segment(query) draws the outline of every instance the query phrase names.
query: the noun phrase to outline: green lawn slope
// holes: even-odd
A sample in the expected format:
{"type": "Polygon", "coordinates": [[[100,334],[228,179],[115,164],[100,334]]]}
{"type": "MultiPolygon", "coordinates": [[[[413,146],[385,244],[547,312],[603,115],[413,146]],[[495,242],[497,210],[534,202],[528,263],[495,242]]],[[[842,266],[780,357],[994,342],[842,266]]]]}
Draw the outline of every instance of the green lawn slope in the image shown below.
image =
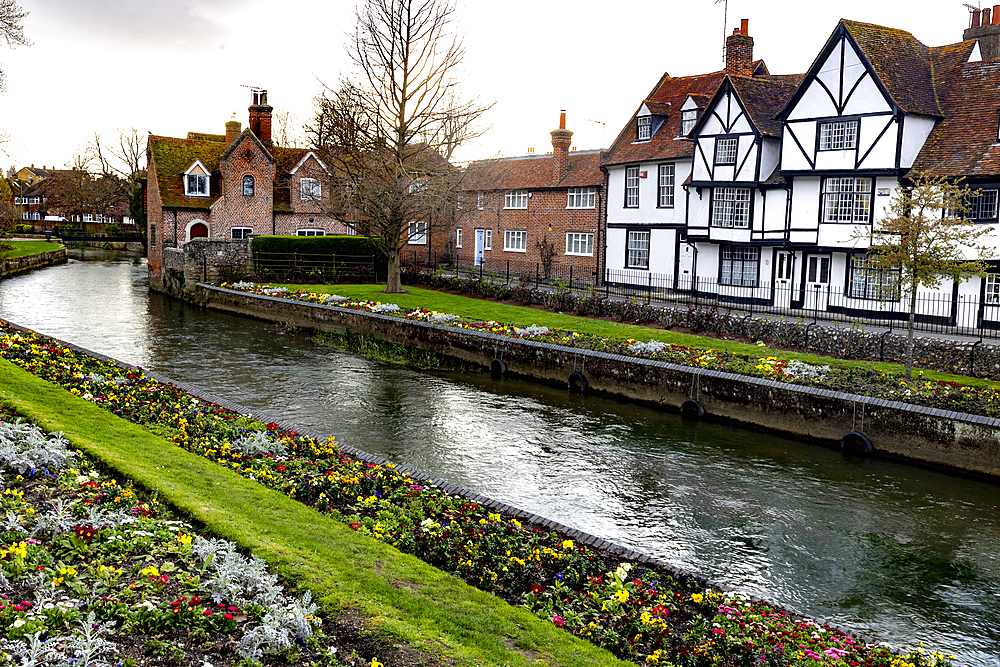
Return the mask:
{"type": "Polygon", "coordinates": [[[212,534],[233,541],[275,565],[288,580],[310,589],[328,611],[351,609],[367,617],[374,632],[455,665],[529,665],[539,660],[553,666],[628,665],[605,652],[533,616],[389,546],[350,530],[347,526],[170,443],[0,359],[0,399],[43,428],[62,433],[76,448],[139,484],[158,491],[161,498],[203,525],[212,534]]]}

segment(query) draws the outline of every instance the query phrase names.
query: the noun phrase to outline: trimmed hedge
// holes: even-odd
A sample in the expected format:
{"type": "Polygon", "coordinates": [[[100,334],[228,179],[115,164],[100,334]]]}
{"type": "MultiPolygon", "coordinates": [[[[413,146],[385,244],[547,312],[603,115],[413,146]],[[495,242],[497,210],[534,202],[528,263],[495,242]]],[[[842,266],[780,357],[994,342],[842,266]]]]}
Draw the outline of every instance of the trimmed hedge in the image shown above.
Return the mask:
{"type": "Polygon", "coordinates": [[[363,283],[372,282],[387,273],[387,259],[377,248],[372,240],[366,237],[344,235],[307,237],[283,236],[255,236],[251,243],[254,273],[258,281],[331,284],[356,282],[363,283]]]}
{"type": "Polygon", "coordinates": [[[335,235],[306,237],[287,235],[277,236],[257,236],[252,239],[251,249],[254,254],[263,253],[295,253],[299,254],[360,256],[371,255],[381,256],[380,252],[369,238],[361,236],[335,235]]]}

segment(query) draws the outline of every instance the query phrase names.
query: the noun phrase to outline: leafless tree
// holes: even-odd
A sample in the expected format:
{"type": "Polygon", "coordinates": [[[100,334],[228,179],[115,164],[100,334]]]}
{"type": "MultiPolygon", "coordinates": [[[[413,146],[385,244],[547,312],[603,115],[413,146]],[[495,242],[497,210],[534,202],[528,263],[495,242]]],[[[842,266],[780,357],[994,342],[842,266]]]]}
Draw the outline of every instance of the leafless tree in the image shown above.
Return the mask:
{"type": "Polygon", "coordinates": [[[306,130],[315,148],[321,149],[334,166],[329,199],[332,214],[371,239],[388,260],[387,293],[401,292],[401,251],[411,241],[429,242],[433,227],[454,223],[462,174],[447,161],[459,143],[477,136],[476,124],[491,105],[482,105],[476,100],[461,101],[457,85],[465,50],[461,39],[454,34],[455,4],[453,0],[366,0],[356,12],[357,24],[346,46],[356,71],[353,78],[344,79],[336,90],[329,89],[317,100],[316,115],[306,130]]]}
{"type": "MultiPolygon", "coordinates": [[[[30,43],[24,35],[22,23],[28,13],[22,10],[15,0],[0,0],[0,34],[11,48],[21,45],[29,45],[30,43]]],[[[3,86],[4,72],[0,68],[0,90],[3,86]]]]}
{"type": "Polygon", "coordinates": [[[123,164],[124,168],[119,170],[119,174],[133,183],[138,179],[145,177],[145,157],[146,137],[140,135],[134,127],[127,130],[118,129],[118,144],[109,148],[110,153],[123,164]]]}

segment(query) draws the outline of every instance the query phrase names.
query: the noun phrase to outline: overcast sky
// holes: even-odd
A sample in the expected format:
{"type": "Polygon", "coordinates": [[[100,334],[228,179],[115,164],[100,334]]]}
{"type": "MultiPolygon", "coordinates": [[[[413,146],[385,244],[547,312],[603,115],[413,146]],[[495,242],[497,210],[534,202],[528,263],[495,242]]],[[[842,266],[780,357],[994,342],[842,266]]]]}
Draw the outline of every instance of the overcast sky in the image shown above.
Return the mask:
{"type": "MultiPolygon", "coordinates": [[[[251,85],[266,88],[275,111],[289,111],[296,129],[309,117],[323,81],[334,85],[347,65],[343,42],[354,21],[354,0],[20,0],[28,15],[23,27],[33,45],[10,50],[0,44],[0,66],[6,74],[6,89],[0,96],[0,128],[8,135],[0,165],[63,166],[97,132],[106,140],[115,140],[119,127],[181,138],[189,131],[220,133],[233,113],[246,126],[251,85]]],[[[566,109],[576,149],[607,147],[663,73],[686,75],[721,69],[723,37],[747,17],[756,58],[764,58],[772,74],[805,72],[841,17],[906,29],[929,46],[959,42],[970,18],[962,2],[859,0],[819,3],[729,0],[727,27],[723,28],[723,4],[711,0],[614,2],[530,0],[460,0],[456,27],[466,40],[465,92],[495,105],[488,116],[489,132],[459,155],[463,160],[552,150],[549,132],[557,127],[560,109],[566,109]]]]}

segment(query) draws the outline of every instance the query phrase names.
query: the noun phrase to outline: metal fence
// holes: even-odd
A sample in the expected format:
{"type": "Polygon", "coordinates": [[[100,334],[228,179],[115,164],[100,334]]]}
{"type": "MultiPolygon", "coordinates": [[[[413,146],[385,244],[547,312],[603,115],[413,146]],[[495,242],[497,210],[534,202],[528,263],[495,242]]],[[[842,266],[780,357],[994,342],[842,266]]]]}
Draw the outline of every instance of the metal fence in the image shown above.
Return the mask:
{"type": "Polygon", "coordinates": [[[372,255],[361,256],[317,254],[254,252],[250,268],[242,275],[232,277],[259,282],[327,284],[362,283],[375,283],[385,280],[385,262],[372,255]]]}

